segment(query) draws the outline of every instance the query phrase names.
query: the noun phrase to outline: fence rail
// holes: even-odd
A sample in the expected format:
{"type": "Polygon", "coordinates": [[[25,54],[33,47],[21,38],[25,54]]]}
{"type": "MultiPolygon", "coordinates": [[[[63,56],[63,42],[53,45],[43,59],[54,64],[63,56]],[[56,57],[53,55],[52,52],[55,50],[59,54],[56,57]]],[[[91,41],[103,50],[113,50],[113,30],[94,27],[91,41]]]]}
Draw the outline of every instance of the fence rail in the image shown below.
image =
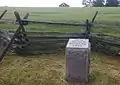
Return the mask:
{"type": "MultiPolygon", "coordinates": [[[[28,45],[24,47],[18,51],[16,52],[23,54],[36,54],[46,52],[44,53],[58,51],[61,49],[65,49],[67,43],[70,38],[84,38],[85,33],[83,32],[28,32],[26,33],[28,37],[28,38],[30,41],[30,45],[28,45]]],[[[115,55],[119,54],[120,48],[120,37],[113,36],[109,35],[101,34],[93,33],[89,33],[91,34],[89,39],[90,39],[91,44],[92,48],[92,51],[100,51],[111,55],[111,54],[115,55]]],[[[11,34],[13,33],[12,31],[11,34]]]]}
{"type": "MultiPolygon", "coordinates": [[[[10,33],[11,41],[10,41],[5,49],[0,56],[0,61],[2,60],[5,54],[10,47],[12,45],[19,46],[13,50],[15,51],[15,52],[23,55],[24,54],[33,54],[44,53],[42,52],[48,53],[61,50],[61,49],[65,49],[65,47],[67,43],[70,38],[89,38],[91,43],[92,49],[92,51],[100,51],[106,53],[115,55],[119,54],[120,48],[120,37],[111,36],[102,34],[92,33],[91,32],[91,27],[94,26],[95,26],[94,23],[95,18],[98,12],[97,11],[94,17],[93,16],[92,22],[89,22],[87,19],[86,22],[76,22],[78,23],[72,22],[62,22],[44,21],[35,21],[31,20],[21,19],[18,12],[16,10],[14,13],[16,17],[17,20],[16,21],[12,20],[0,20],[0,22],[2,22],[3,23],[8,21],[8,23],[19,24],[19,28],[15,31],[17,32],[12,31],[8,32],[10,33]],[[79,26],[86,26],[86,28],[85,32],[25,32],[25,29],[23,25],[27,25],[29,23],[35,23],[46,24],[57,25],[79,26]],[[15,39],[17,39],[21,42],[19,43],[14,43],[16,42],[15,39]],[[29,44],[27,43],[26,45],[26,43],[29,39],[29,44]],[[22,37],[20,37],[21,35],[22,33],[22,37]]],[[[104,24],[103,27],[106,27],[104,24]]],[[[97,28],[97,25],[96,26],[97,28]]]]}

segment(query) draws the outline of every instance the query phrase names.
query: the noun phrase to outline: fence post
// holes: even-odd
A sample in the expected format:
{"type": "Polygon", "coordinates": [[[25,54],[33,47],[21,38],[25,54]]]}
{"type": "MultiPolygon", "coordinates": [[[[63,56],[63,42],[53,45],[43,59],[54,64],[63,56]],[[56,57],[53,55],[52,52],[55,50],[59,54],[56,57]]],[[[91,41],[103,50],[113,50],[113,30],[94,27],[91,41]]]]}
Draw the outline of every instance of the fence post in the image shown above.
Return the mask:
{"type": "MultiPolygon", "coordinates": [[[[19,23],[19,27],[18,28],[11,39],[10,42],[8,42],[7,46],[6,46],[0,55],[0,61],[3,61],[1,60],[5,57],[4,56],[9,49],[12,44],[15,40],[15,39],[21,30],[24,32],[25,32],[24,25],[23,27],[22,21],[18,12],[16,10],[14,13],[16,17],[16,19],[17,19],[19,23]]],[[[26,36],[25,37],[26,39],[26,36]]]]}
{"type": "Polygon", "coordinates": [[[85,38],[88,39],[90,38],[89,34],[90,36],[91,26],[88,19],[86,21],[86,25],[85,38]]]}
{"type": "Polygon", "coordinates": [[[2,19],[2,18],[5,14],[7,11],[6,9],[0,16],[0,19],[2,19]]]}

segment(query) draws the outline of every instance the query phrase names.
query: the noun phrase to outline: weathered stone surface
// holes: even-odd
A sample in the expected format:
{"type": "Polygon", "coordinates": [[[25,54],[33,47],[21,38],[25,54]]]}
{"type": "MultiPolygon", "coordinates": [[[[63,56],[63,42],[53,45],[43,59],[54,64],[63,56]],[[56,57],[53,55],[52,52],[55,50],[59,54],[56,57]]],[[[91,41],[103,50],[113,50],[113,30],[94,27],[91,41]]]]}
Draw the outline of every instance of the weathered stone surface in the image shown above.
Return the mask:
{"type": "Polygon", "coordinates": [[[65,52],[66,56],[66,76],[67,80],[72,81],[82,82],[86,82],[88,81],[89,71],[89,66],[90,62],[89,61],[90,47],[89,40],[87,39],[70,39],[66,47],[66,54],[65,52]]]}

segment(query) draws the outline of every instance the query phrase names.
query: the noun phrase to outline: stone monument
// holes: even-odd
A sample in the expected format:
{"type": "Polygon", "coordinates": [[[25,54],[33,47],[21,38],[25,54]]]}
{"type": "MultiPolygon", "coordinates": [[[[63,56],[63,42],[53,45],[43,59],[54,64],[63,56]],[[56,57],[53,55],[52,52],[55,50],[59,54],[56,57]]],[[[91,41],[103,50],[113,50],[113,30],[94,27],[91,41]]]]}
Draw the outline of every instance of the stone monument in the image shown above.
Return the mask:
{"type": "Polygon", "coordinates": [[[69,39],[68,43],[67,43],[65,55],[66,55],[66,80],[76,82],[80,82],[84,83],[88,82],[89,71],[90,59],[90,55],[89,57],[90,53],[90,46],[89,39],[69,39]]]}

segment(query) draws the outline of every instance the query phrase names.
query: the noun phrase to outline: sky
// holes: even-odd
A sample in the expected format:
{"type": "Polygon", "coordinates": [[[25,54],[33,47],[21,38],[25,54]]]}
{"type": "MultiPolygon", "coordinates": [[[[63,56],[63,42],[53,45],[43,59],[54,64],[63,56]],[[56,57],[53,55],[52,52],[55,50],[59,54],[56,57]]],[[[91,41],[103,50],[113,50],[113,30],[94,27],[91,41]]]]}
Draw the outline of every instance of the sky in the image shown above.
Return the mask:
{"type": "Polygon", "coordinates": [[[1,6],[10,6],[15,7],[13,6],[18,7],[57,7],[63,2],[64,2],[71,6],[72,7],[81,7],[82,5],[82,0],[1,0],[0,5],[1,6]]]}

